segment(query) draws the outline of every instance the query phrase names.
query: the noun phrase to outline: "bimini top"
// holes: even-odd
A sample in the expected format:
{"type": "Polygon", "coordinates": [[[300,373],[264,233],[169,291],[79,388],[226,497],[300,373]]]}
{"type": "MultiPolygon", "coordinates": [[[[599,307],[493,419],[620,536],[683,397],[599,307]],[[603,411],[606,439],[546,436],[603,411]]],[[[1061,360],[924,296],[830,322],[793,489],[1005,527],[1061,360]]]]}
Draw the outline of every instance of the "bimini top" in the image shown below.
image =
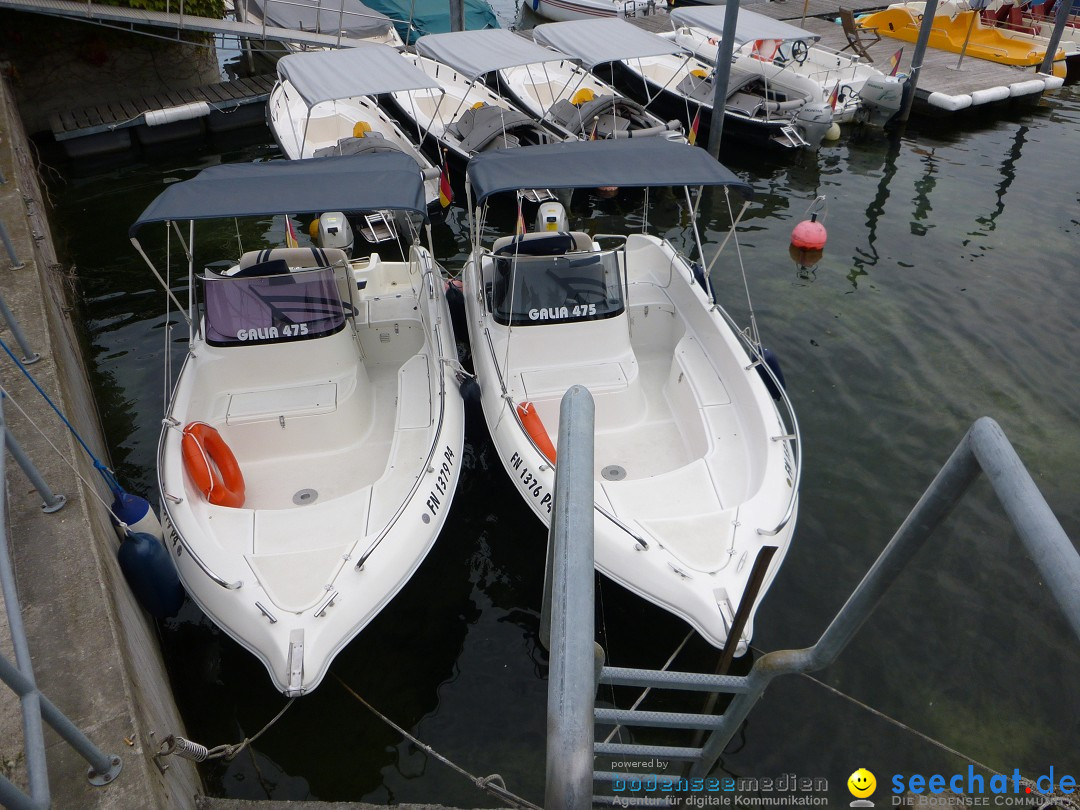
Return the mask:
{"type": "MultiPolygon", "coordinates": [[[[816,41],[820,38],[817,34],[795,26],[740,7],[738,12],[734,42],[738,46],[759,39],[816,41]]],[[[672,10],[670,16],[675,25],[703,28],[714,34],[723,34],[726,9],[724,5],[682,7],[672,10]]]]}
{"type": "Polygon", "coordinates": [[[555,53],[506,29],[485,29],[426,35],[416,42],[416,51],[452,67],[472,79],[491,72],[524,65],[560,61],[568,58],[563,54],[555,53]]]}
{"type": "Polygon", "coordinates": [[[340,30],[345,37],[362,39],[384,34],[394,22],[389,17],[365,5],[357,0],[338,0],[324,5],[310,0],[292,0],[286,3],[269,0],[248,0],[248,6],[252,9],[270,25],[297,30],[335,34],[340,30]]]}
{"type": "Polygon", "coordinates": [[[656,137],[637,139],[565,142],[479,153],[469,161],[466,177],[478,204],[494,193],[534,188],[588,188],[604,186],[649,187],[684,186],[732,186],[747,197],[753,196],[751,187],[709,155],[706,150],[656,137]]]}
{"type": "Polygon", "coordinates": [[[438,89],[440,85],[390,47],[372,43],[353,48],[297,53],[284,56],[278,62],[277,69],[279,80],[288,80],[310,107],[325,101],[427,88],[438,89]]]}
{"type": "Polygon", "coordinates": [[[191,179],[170,185],[149,205],[128,231],[131,238],[147,223],[281,214],[288,213],[391,209],[415,212],[426,218],[427,210],[422,174],[416,161],[405,153],[394,152],[256,163],[224,164],[207,168],[191,179]]]}
{"type": "Polygon", "coordinates": [[[580,60],[589,70],[597,65],[621,60],[675,54],[685,55],[684,51],[672,41],[645,31],[622,19],[611,17],[601,19],[579,20],[541,24],[532,29],[535,40],[580,60]]]}

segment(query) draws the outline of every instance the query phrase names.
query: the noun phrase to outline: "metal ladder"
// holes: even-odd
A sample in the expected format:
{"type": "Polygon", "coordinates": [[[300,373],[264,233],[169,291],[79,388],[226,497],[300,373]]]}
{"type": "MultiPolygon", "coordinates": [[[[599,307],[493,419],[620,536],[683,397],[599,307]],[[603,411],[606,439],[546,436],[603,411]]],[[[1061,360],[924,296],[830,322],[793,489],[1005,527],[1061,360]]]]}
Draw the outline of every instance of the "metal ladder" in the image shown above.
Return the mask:
{"type": "Polygon", "coordinates": [[[772,651],[759,657],[745,677],[602,666],[603,654],[594,643],[593,596],[593,402],[586,388],[573,386],[564,397],[559,422],[559,437],[554,509],[549,538],[541,623],[541,642],[550,650],[545,807],[563,810],[584,810],[596,804],[663,806],[664,802],[649,796],[618,795],[633,779],[645,784],[671,779],[671,774],[594,771],[593,764],[596,755],[641,759],[662,758],[690,763],[689,779],[707,776],[772,679],[781,675],[812,672],[829,666],[844,649],[894,581],[980,475],[985,474],[1047,588],[1080,639],[1080,556],[998,424],[986,416],[974,423],[865,576],[815,644],[805,649],[772,651]],[[722,715],[608,709],[594,706],[599,683],[733,694],[722,715]],[[596,723],[707,731],[704,745],[687,747],[594,742],[596,723]],[[596,782],[612,786],[613,794],[593,795],[596,782]]]}

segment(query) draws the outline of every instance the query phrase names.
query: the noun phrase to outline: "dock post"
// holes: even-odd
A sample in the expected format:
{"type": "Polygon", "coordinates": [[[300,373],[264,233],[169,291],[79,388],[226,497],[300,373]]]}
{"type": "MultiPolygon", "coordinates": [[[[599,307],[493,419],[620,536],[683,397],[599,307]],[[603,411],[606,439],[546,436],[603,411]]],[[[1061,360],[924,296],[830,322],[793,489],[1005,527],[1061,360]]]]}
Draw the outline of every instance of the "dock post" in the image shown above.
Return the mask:
{"type": "Polygon", "coordinates": [[[728,0],[725,10],[724,33],[718,46],[714,76],[714,86],[713,107],[708,144],[708,151],[714,158],[719,159],[719,152],[722,134],[734,41],[734,33],[736,29],[739,6],[739,0],[728,0]]]}
{"type": "Polygon", "coordinates": [[[10,258],[12,266],[10,269],[17,270],[24,267],[24,263],[19,261],[14,248],[3,221],[0,219],[0,238],[3,242],[6,250],[10,258]]]}
{"type": "Polygon", "coordinates": [[[1052,76],[1053,58],[1057,51],[1072,8],[1072,0],[1061,0],[1058,5],[1054,29],[1051,35],[1043,61],[1040,66],[1039,71],[1052,76]]]}
{"type": "Polygon", "coordinates": [[[589,390],[576,384],[564,394],[560,410],[554,508],[548,539],[548,565],[545,573],[544,604],[541,620],[541,639],[548,635],[550,647],[548,701],[545,807],[569,810],[587,810],[593,806],[593,715],[596,679],[594,580],[594,484],[593,480],[595,407],[589,390]]]}
{"type": "Polygon", "coordinates": [[[464,19],[464,4],[463,0],[449,0],[449,11],[451,31],[461,31],[465,30],[464,19]]]}
{"type": "Polygon", "coordinates": [[[916,42],[911,64],[911,70],[905,91],[904,102],[896,120],[900,122],[905,122],[909,119],[918,80],[937,8],[937,0],[927,0],[924,9],[922,22],[916,42]]]}

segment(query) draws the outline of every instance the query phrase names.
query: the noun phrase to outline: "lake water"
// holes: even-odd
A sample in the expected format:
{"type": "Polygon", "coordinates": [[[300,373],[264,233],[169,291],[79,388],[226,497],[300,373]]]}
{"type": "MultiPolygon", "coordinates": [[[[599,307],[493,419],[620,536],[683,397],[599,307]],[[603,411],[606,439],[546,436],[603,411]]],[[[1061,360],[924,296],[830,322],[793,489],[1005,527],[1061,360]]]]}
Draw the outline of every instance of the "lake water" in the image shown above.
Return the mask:
{"type": "MultiPolygon", "coordinates": [[[[764,651],[813,644],[976,417],[990,415],[1000,423],[1071,537],[1080,537],[1078,362],[1080,176],[1075,157],[1080,127],[1080,90],[1067,88],[1048,96],[1037,110],[950,125],[914,120],[900,138],[851,131],[816,154],[775,161],[746,151],[721,156],[757,193],[738,233],[762,338],[779,355],[800,421],[805,459],[798,525],[790,552],[757,617],[754,647],[764,651]],[[828,246],[816,269],[798,269],[788,253],[789,234],[818,194],[827,199],[828,246]]],[[[202,766],[210,793],[235,797],[499,806],[462,777],[389,729],[353,696],[353,692],[475,776],[500,773],[511,790],[539,803],[543,798],[547,658],[537,639],[545,533],[512,489],[479,420],[472,420],[459,493],[443,536],[404,592],[337,658],[327,679],[236,760],[202,766]]],[[[812,680],[791,677],[772,686],[720,763],[726,773],[770,778],[786,773],[828,778],[833,806],[850,801],[844,782],[861,765],[875,772],[884,792],[889,774],[967,773],[968,758],[998,772],[1080,774],[1079,649],[985,482],[980,482],[906,571],[837,663],[812,680]],[[943,748],[859,706],[859,701],[948,748],[943,748]]],[[[52,189],[60,247],[78,268],[95,387],[119,478],[132,490],[152,494],[163,390],[164,296],[125,238],[128,226],[165,183],[217,163],[278,157],[267,132],[250,142],[166,153],[123,169],[57,176],[52,189]]],[[[284,704],[259,664],[190,606],[161,628],[162,643],[190,738],[212,747],[256,733],[284,704]]],[[[659,667],[684,637],[685,625],[603,581],[598,592],[598,630],[611,664],[659,667]]],[[[466,251],[464,211],[454,207],[435,233],[439,259],[456,272],[466,251]]],[[[726,250],[715,273],[722,300],[739,323],[748,315],[734,254],[726,250]]],[[[695,638],[674,663],[677,669],[712,671],[717,653],[695,638]]],[[[706,205],[703,236],[714,250],[725,234],[726,211],[718,194],[706,205]]],[[[690,231],[674,210],[656,210],[652,229],[690,248],[690,231]]],[[[611,205],[596,209],[590,228],[613,231],[632,221],[611,205]]],[[[627,708],[636,694],[603,688],[601,699],[627,708]]],[[[267,226],[267,239],[283,241],[280,222],[267,226]]]]}

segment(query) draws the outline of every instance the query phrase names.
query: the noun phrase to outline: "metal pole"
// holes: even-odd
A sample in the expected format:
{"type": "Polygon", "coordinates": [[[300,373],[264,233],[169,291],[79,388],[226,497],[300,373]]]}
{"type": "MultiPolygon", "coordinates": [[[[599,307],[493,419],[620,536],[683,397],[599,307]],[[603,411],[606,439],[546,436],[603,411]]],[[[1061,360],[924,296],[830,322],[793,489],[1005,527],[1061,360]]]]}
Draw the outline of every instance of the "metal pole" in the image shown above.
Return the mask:
{"type": "Polygon", "coordinates": [[[714,83],[713,107],[708,146],[709,153],[715,158],[719,159],[719,150],[722,136],[727,94],[739,5],[739,0],[728,0],[725,8],[724,31],[719,44],[716,60],[716,68],[713,79],[714,83]]]}
{"type": "Polygon", "coordinates": [[[17,257],[12,243],[6,229],[4,222],[0,219],[0,238],[3,242],[12,264],[10,269],[17,270],[25,267],[24,263],[19,261],[17,257]]]}
{"type": "Polygon", "coordinates": [[[906,122],[909,117],[918,80],[937,8],[937,0],[926,0],[923,14],[924,14],[912,57],[911,70],[906,85],[904,103],[897,117],[897,122],[906,122]]]}
{"type": "Polygon", "coordinates": [[[545,807],[569,810],[587,810],[592,807],[593,715],[595,696],[594,609],[594,517],[593,500],[594,426],[595,410],[591,394],[584,386],[574,385],[563,396],[560,411],[554,509],[549,536],[550,562],[550,632],[555,641],[550,652],[545,807]]]}
{"type": "Polygon", "coordinates": [[[8,307],[2,294],[0,294],[0,316],[2,316],[23,352],[22,364],[26,365],[30,365],[40,360],[40,355],[32,350],[15,317],[8,307]]]}
{"type": "Polygon", "coordinates": [[[464,17],[464,4],[463,0],[449,0],[450,27],[452,31],[461,31],[465,30],[464,17]]]}
{"type": "Polygon", "coordinates": [[[47,513],[58,512],[66,503],[66,497],[61,494],[54,494],[42,477],[33,463],[25,453],[5,423],[3,428],[8,450],[43,499],[42,510],[47,513]]]}
{"type": "Polygon", "coordinates": [[[1040,72],[1047,74],[1052,74],[1052,64],[1071,12],[1072,0],[1059,0],[1059,4],[1055,18],[1055,25],[1049,41],[1044,59],[1039,68],[1040,72]]]}
{"type": "Polygon", "coordinates": [[[967,30],[958,61],[954,69],[960,70],[970,39],[971,33],[975,24],[976,18],[980,12],[976,9],[972,9],[971,12],[972,15],[969,21],[969,25],[967,30]]]}
{"type": "MultiPolygon", "coordinates": [[[[15,657],[19,672],[28,682],[30,689],[21,694],[24,746],[30,796],[46,808],[51,804],[45,754],[39,695],[33,680],[32,661],[27,643],[7,536],[6,507],[7,490],[5,465],[0,463],[0,579],[15,657]]],[[[0,437],[0,460],[6,458],[6,437],[8,433],[5,423],[3,433],[0,437]]],[[[0,397],[0,424],[4,424],[2,405],[3,397],[0,397]]]]}

